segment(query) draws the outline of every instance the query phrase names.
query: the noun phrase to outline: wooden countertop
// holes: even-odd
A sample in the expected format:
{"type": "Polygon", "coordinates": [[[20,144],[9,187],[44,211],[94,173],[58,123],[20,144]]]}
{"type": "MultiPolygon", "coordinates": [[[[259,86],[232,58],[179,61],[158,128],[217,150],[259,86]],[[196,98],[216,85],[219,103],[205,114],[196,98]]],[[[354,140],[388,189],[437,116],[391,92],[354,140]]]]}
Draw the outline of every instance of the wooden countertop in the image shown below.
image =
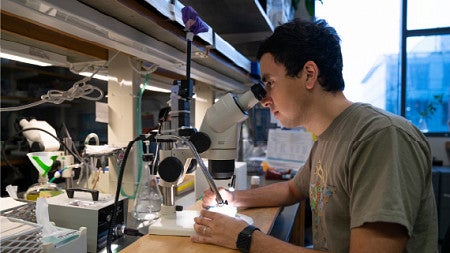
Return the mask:
{"type": "MultiPolygon", "coordinates": [[[[190,237],[175,236],[153,235],[148,234],[148,235],[143,236],[135,242],[119,252],[122,253],[146,253],[151,252],[166,253],[181,252],[186,253],[213,252],[217,253],[228,252],[238,252],[238,251],[214,245],[202,244],[191,242],[190,237]]],[[[270,232],[276,217],[279,211],[279,207],[271,207],[267,208],[253,208],[240,210],[237,212],[253,218],[255,227],[256,226],[266,233],[270,232]]],[[[189,208],[195,210],[200,208],[199,202],[196,202],[193,207],[189,208]]]]}

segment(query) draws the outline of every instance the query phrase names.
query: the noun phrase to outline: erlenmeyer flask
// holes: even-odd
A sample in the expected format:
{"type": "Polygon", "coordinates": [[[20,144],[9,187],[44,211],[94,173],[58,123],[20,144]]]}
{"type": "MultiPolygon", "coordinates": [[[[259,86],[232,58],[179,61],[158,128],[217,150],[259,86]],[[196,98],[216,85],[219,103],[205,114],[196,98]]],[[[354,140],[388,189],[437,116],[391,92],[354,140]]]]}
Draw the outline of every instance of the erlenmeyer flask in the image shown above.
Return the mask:
{"type": "Polygon", "coordinates": [[[152,166],[153,154],[145,154],[143,157],[143,164],[140,182],[138,186],[138,190],[136,196],[134,204],[134,208],[132,213],[134,218],[140,221],[153,221],[159,218],[161,209],[162,199],[162,195],[158,186],[157,176],[149,172],[152,166]]]}

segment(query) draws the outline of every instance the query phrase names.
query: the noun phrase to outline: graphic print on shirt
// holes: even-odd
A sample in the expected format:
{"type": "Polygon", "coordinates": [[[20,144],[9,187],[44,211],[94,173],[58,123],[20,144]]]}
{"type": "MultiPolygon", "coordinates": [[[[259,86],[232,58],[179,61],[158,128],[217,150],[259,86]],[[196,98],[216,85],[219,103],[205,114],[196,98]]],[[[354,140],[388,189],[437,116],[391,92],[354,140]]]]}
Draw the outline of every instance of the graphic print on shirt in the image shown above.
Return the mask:
{"type": "Polygon", "coordinates": [[[322,167],[321,161],[319,160],[316,165],[312,174],[311,173],[310,190],[310,202],[311,208],[313,215],[312,226],[313,224],[313,235],[314,241],[319,247],[327,249],[328,248],[325,233],[320,230],[324,229],[319,225],[324,214],[324,209],[327,204],[329,199],[335,190],[328,186],[327,182],[328,180],[328,169],[322,167]]]}

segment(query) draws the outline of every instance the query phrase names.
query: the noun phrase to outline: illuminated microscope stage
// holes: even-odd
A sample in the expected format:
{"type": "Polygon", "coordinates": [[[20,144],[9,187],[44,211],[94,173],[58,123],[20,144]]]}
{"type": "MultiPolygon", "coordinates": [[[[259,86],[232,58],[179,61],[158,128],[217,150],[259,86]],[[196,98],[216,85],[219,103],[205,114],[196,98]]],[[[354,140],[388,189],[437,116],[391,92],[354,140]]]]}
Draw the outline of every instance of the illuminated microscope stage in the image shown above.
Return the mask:
{"type": "MultiPolygon", "coordinates": [[[[166,216],[162,216],[152,224],[149,226],[148,231],[149,234],[160,235],[185,236],[190,236],[196,233],[194,230],[194,217],[200,216],[200,212],[193,210],[185,210],[181,211],[176,211],[176,218],[170,218],[166,216]]],[[[235,217],[241,219],[245,221],[249,224],[253,224],[253,220],[251,217],[241,214],[235,213],[235,217]]],[[[217,212],[222,212],[221,210],[217,212]]]]}

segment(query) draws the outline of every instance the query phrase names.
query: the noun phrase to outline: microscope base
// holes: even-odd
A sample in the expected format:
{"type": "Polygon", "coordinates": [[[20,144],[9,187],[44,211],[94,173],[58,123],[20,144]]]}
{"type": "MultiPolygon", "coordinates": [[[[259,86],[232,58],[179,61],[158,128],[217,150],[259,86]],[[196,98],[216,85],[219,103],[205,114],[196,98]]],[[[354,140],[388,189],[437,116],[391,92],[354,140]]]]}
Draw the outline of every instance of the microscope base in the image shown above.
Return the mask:
{"type": "MultiPolygon", "coordinates": [[[[166,216],[162,216],[152,224],[149,226],[148,231],[149,234],[160,235],[183,236],[190,236],[195,234],[194,227],[194,217],[200,216],[200,212],[192,210],[185,210],[181,211],[176,211],[176,218],[166,216]]],[[[239,218],[245,221],[252,226],[253,220],[251,217],[241,214],[236,214],[235,218],[239,218]]]]}
{"type": "Polygon", "coordinates": [[[176,212],[176,217],[171,217],[163,215],[157,220],[149,226],[148,231],[149,234],[162,235],[185,236],[190,236],[196,233],[195,232],[193,227],[194,223],[194,217],[198,217],[200,215],[199,211],[187,210],[186,210],[176,212]]]}

